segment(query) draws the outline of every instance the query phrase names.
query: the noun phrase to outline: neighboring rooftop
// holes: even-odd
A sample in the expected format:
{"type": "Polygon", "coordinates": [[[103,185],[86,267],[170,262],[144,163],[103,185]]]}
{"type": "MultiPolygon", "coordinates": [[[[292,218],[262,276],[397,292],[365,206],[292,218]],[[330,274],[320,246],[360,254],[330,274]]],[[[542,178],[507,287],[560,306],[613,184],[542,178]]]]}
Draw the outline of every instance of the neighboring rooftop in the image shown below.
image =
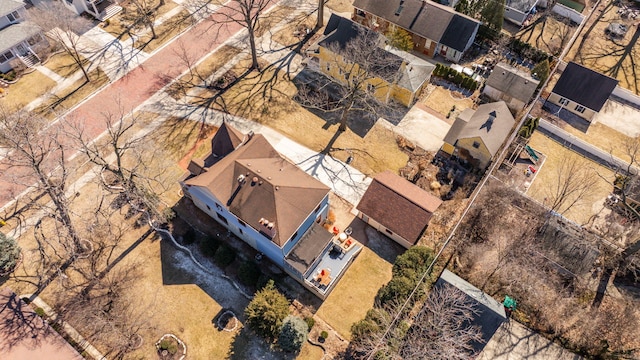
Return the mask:
{"type": "Polygon", "coordinates": [[[521,12],[526,13],[530,11],[537,4],[539,0],[507,0],[506,2],[506,6],[521,12]]]}
{"type": "Polygon", "coordinates": [[[497,102],[480,105],[475,111],[471,109],[465,109],[458,117],[444,139],[445,143],[454,144],[460,139],[480,137],[492,156],[494,156],[510,133],[515,121],[504,101],[497,102]]]}
{"type": "Polygon", "coordinates": [[[25,5],[22,1],[10,0],[0,0],[0,16],[3,16],[22,8],[26,6],[25,5]]]}
{"type": "Polygon", "coordinates": [[[480,328],[484,342],[474,344],[474,348],[478,351],[482,349],[486,343],[490,340],[503,322],[507,319],[503,305],[490,296],[450,271],[445,269],[435,284],[436,287],[449,285],[458,289],[467,295],[469,302],[473,304],[477,311],[472,324],[480,328]]]}
{"type": "Polygon", "coordinates": [[[435,65],[414,55],[404,51],[396,49],[390,46],[386,46],[385,50],[398,56],[403,59],[405,66],[401,74],[397,84],[402,87],[408,89],[413,92],[419,89],[423,84],[423,83],[429,79],[435,67],[435,65]]]}
{"type": "Polygon", "coordinates": [[[30,22],[24,22],[20,23],[14,24],[0,30],[0,51],[12,48],[12,47],[21,42],[27,40],[33,36],[41,32],[41,28],[34,24],[30,22]]]}
{"type": "Polygon", "coordinates": [[[413,0],[391,0],[387,1],[373,0],[355,0],[353,6],[364,11],[385,19],[411,32],[440,43],[461,52],[471,39],[480,22],[468,16],[458,13],[452,8],[431,1],[413,0]]]}
{"type": "Polygon", "coordinates": [[[283,246],[296,231],[300,225],[320,204],[329,191],[328,187],[283,158],[260,133],[247,140],[233,151],[216,162],[203,173],[185,181],[186,186],[199,186],[207,188],[230,212],[249,225],[261,232],[279,246],[283,246]],[[273,227],[266,227],[259,220],[267,220],[273,227]]]}
{"type": "Polygon", "coordinates": [[[529,73],[518,69],[503,63],[498,63],[487,80],[486,85],[509,95],[510,96],[526,103],[531,99],[539,83],[539,81],[532,78],[529,73]]]}
{"type": "Polygon", "coordinates": [[[552,92],[562,97],[566,98],[594,111],[599,112],[606,102],[617,85],[619,81],[612,78],[587,68],[574,62],[569,62],[565,68],[553,89],[552,92]]]}
{"type": "Polygon", "coordinates": [[[358,205],[357,209],[393,232],[410,242],[416,243],[429,222],[432,215],[443,201],[405,179],[389,171],[385,171],[375,176],[358,205]]]}
{"type": "Polygon", "coordinates": [[[83,357],[39,316],[35,313],[33,309],[8,288],[1,288],[0,293],[0,358],[4,360],[29,360],[33,359],[62,360],[83,360],[83,357]]]}

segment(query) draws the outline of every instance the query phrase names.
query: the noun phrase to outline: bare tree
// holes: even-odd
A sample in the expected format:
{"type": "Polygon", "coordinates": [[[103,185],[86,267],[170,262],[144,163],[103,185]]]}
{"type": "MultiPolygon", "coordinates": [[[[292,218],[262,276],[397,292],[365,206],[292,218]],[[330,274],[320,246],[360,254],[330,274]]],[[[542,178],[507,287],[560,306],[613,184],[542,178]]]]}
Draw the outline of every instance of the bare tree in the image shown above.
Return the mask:
{"type": "Polygon", "coordinates": [[[389,359],[399,358],[399,352],[401,343],[408,326],[404,321],[394,322],[395,318],[400,315],[401,305],[398,301],[392,301],[383,306],[377,302],[373,309],[368,311],[365,319],[353,324],[351,330],[352,336],[352,340],[349,346],[349,352],[352,357],[356,359],[367,359],[378,356],[389,359]],[[393,326],[395,327],[386,334],[386,330],[393,326]]]}
{"type": "Polygon", "coordinates": [[[41,27],[47,32],[48,36],[58,43],[59,43],[64,52],[70,56],[74,62],[82,72],[87,82],[91,81],[88,71],[89,67],[86,62],[89,55],[97,49],[88,49],[81,41],[79,34],[89,29],[93,26],[91,21],[68,10],[60,1],[44,0],[29,10],[29,19],[41,27]]]}
{"type": "MultiPolygon", "coordinates": [[[[53,207],[49,209],[48,204],[38,205],[64,227],[66,234],[65,238],[71,242],[62,244],[73,254],[86,251],[82,243],[81,238],[71,218],[70,200],[66,193],[68,170],[65,161],[65,147],[60,141],[61,136],[58,132],[56,127],[47,127],[47,120],[28,112],[20,111],[10,114],[0,108],[0,148],[8,153],[3,162],[13,173],[13,181],[26,188],[36,187],[34,193],[44,192],[50,199],[53,207]]],[[[32,204],[36,202],[38,197],[32,200],[32,204]]]]}
{"type": "Polygon", "coordinates": [[[415,318],[404,340],[404,344],[401,353],[403,359],[431,359],[435,360],[468,359],[474,358],[474,345],[483,342],[481,331],[471,324],[478,311],[465,293],[450,285],[442,285],[432,289],[423,307],[415,318]]]}
{"type": "Polygon", "coordinates": [[[555,181],[553,181],[551,186],[547,188],[546,205],[553,211],[562,214],[566,212],[584,200],[586,196],[592,192],[593,187],[597,184],[598,180],[597,174],[589,164],[587,160],[576,155],[573,155],[561,162],[559,166],[554,169],[555,173],[555,181]]]}
{"type": "MultiPolygon", "coordinates": [[[[261,25],[261,21],[266,17],[265,13],[270,6],[274,4],[274,0],[230,0],[221,6],[209,19],[212,23],[206,31],[216,28],[219,31],[224,28],[217,26],[221,24],[237,24],[246,29],[252,61],[250,69],[259,69],[258,57],[256,41],[256,38],[261,25]]],[[[204,13],[208,14],[207,8],[212,0],[190,0],[193,8],[203,9],[204,13]]]]}
{"type": "Polygon", "coordinates": [[[155,23],[157,16],[157,12],[160,6],[164,5],[164,0],[130,0],[129,3],[133,5],[135,11],[128,11],[123,14],[124,19],[132,23],[132,27],[135,28],[139,26],[147,27],[152,34],[151,40],[157,38],[155,27],[155,23]]]}
{"type": "Polygon", "coordinates": [[[82,125],[75,125],[69,122],[69,134],[74,139],[79,150],[89,161],[100,168],[100,182],[106,190],[119,195],[121,201],[128,204],[136,211],[145,213],[150,221],[157,220],[162,223],[166,221],[167,212],[161,210],[160,201],[157,191],[158,187],[164,187],[159,178],[160,174],[152,173],[147,165],[154,156],[155,150],[149,151],[150,147],[145,147],[146,135],[135,132],[139,119],[136,115],[120,112],[120,114],[104,113],[107,138],[103,141],[93,141],[92,137],[86,135],[82,125]]]}
{"type": "Polygon", "coordinates": [[[344,132],[347,128],[347,122],[349,115],[355,112],[363,112],[377,117],[385,113],[392,113],[394,109],[388,101],[390,93],[391,85],[398,81],[402,62],[401,58],[381,48],[384,43],[384,38],[379,34],[358,25],[358,35],[345,43],[334,42],[324,45],[331,53],[335,54],[335,58],[328,60],[326,64],[321,61],[320,66],[326,66],[337,78],[314,76],[307,81],[303,80],[299,85],[298,98],[302,105],[328,114],[337,112],[340,126],[339,130],[344,132]]]}

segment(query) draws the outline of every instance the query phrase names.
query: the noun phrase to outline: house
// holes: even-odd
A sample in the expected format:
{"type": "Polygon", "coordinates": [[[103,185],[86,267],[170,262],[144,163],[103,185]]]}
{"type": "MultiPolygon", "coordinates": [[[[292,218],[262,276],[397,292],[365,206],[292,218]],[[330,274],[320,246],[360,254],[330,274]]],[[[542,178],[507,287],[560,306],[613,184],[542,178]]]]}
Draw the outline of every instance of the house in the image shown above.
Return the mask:
{"type": "Polygon", "coordinates": [[[510,66],[504,63],[498,63],[485,83],[483,93],[495,101],[503,100],[511,110],[518,111],[522,110],[532,97],[539,84],[538,80],[533,79],[529,73],[510,66]]]}
{"type": "MultiPolygon", "coordinates": [[[[99,21],[104,21],[114,16],[122,11],[122,7],[118,5],[119,0],[60,0],[61,3],[68,9],[78,15],[80,15],[85,12],[99,21]]],[[[47,1],[56,1],[54,0],[30,0],[33,5],[38,6],[39,3],[47,1]]]]}
{"type": "Polygon", "coordinates": [[[535,14],[535,9],[538,4],[539,0],[506,0],[505,6],[504,17],[506,20],[518,25],[522,26],[530,14],[535,14]]]}
{"type": "Polygon", "coordinates": [[[475,310],[474,317],[470,325],[475,326],[480,330],[482,338],[482,342],[476,342],[472,344],[475,352],[479,352],[489,341],[500,327],[507,319],[506,313],[503,305],[490,296],[450,271],[445,269],[435,284],[434,288],[449,286],[456,288],[465,294],[467,301],[475,310]]]}
{"type": "Polygon", "coordinates": [[[371,226],[406,248],[409,248],[417,243],[428,224],[433,214],[440,205],[442,201],[409,181],[389,171],[385,171],[375,176],[356,208],[358,217],[371,226]]]}
{"type": "Polygon", "coordinates": [[[447,154],[454,155],[470,163],[474,167],[482,170],[486,169],[512,131],[515,121],[504,101],[497,102],[480,105],[476,110],[466,109],[459,114],[446,136],[441,150],[447,154]]]}
{"type": "MultiPolygon", "coordinates": [[[[380,54],[375,57],[385,65],[383,70],[377,73],[370,71],[365,76],[369,77],[366,82],[368,87],[380,101],[385,102],[392,100],[410,108],[429,81],[431,74],[436,66],[407,52],[388,47],[376,49],[380,54]]],[[[362,31],[369,31],[351,20],[332,14],[328,22],[322,37],[319,41],[317,51],[311,55],[318,59],[319,64],[318,70],[339,82],[344,84],[355,76],[361,75],[366,65],[356,64],[357,58],[349,57],[350,51],[341,52],[342,55],[336,54],[336,48],[344,50],[348,43],[359,36],[362,31]]],[[[382,38],[379,45],[383,45],[382,38]]]]}
{"type": "Polygon", "coordinates": [[[387,1],[371,0],[355,0],[353,4],[354,8],[353,20],[383,34],[400,28],[412,34],[414,45],[413,50],[423,53],[430,57],[439,55],[452,62],[458,63],[463,55],[472,45],[480,25],[480,22],[470,17],[457,12],[452,8],[427,0],[391,0],[387,1]]]}
{"type": "Polygon", "coordinates": [[[53,329],[24,301],[7,287],[0,289],[0,337],[0,358],[7,360],[32,359],[65,360],[80,360],[85,359],[59,334],[53,329]]]}
{"type": "Polygon", "coordinates": [[[323,227],[329,211],[329,188],[282,157],[261,134],[243,134],[227,124],[222,125],[212,140],[213,152],[189,165],[189,174],[181,183],[184,195],[192,200],[196,206],[239,238],[264,255],[320,298],[326,298],[354,259],[363,248],[358,242],[345,236],[345,243],[338,243],[333,234],[323,227]]]}
{"type": "Polygon", "coordinates": [[[32,67],[40,63],[40,59],[33,47],[43,44],[47,44],[47,39],[43,36],[41,28],[31,22],[25,21],[26,15],[25,5],[22,1],[12,0],[0,0],[0,72],[6,73],[13,69],[15,62],[19,61],[27,67],[32,67]]]}
{"type": "Polygon", "coordinates": [[[556,105],[590,122],[594,119],[595,115],[600,111],[618,84],[617,80],[594,71],[576,63],[570,61],[567,65],[546,101],[556,105]]]}

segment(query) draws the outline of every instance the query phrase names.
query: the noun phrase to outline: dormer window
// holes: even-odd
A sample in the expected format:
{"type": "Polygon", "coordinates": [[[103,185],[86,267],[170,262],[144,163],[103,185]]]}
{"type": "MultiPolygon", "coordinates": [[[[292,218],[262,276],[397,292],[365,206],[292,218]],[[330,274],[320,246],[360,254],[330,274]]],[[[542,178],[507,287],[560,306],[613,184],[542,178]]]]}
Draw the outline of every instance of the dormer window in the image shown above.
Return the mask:
{"type": "Polygon", "coordinates": [[[21,17],[18,11],[15,11],[7,15],[7,17],[10,22],[14,22],[15,21],[21,17]]]}

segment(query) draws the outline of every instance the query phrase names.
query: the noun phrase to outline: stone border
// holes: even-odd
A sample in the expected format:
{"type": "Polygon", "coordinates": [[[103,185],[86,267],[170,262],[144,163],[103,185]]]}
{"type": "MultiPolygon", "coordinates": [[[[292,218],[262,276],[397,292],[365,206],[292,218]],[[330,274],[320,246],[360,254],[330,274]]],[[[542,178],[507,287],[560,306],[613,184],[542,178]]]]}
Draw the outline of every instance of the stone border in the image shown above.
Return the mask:
{"type": "Polygon", "coordinates": [[[186,356],[187,348],[186,344],[183,342],[176,336],[172,334],[164,334],[155,344],[156,349],[159,350],[159,345],[161,341],[168,337],[170,337],[177,341],[183,348],[182,356],[178,360],[183,360],[186,356]]]}
{"type": "Polygon", "coordinates": [[[234,312],[230,310],[226,310],[219,316],[215,324],[219,327],[218,328],[224,331],[231,332],[235,331],[238,327],[238,325],[239,321],[234,312]],[[231,314],[232,315],[232,319],[235,319],[235,324],[233,328],[232,329],[228,329],[225,327],[221,325],[220,320],[222,317],[226,315],[227,314],[231,314]]]}

